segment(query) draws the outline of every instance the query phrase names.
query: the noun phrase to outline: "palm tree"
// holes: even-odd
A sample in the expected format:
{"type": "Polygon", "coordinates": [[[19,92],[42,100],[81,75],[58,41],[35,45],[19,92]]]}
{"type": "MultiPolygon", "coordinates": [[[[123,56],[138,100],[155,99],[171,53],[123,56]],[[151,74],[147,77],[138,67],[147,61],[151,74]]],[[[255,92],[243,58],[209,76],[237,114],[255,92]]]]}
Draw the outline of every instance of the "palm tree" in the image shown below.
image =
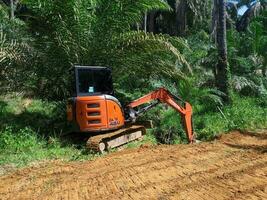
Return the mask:
{"type": "Polygon", "coordinates": [[[216,84],[219,90],[222,91],[225,95],[223,99],[225,103],[229,102],[229,92],[228,75],[227,54],[226,32],[226,15],[225,0],[217,0],[218,14],[217,36],[218,57],[218,62],[216,68],[216,84]]]}
{"type": "Polygon", "coordinates": [[[176,1],[175,5],[176,21],[176,31],[177,31],[176,35],[185,35],[187,23],[187,14],[186,16],[187,8],[187,1],[185,0],[180,0],[176,1]]]}
{"type": "Polygon", "coordinates": [[[165,0],[168,4],[171,10],[166,11],[154,10],[148,13],[147,22],[148,27],[148,32],[159,33],[166,33],[170,35],[184,36],[187,30],[191,28],[197,29],[203,25],[210,17],[208,13],[209,13],[211,2],[210,4],[210,0],[165,0]]]}

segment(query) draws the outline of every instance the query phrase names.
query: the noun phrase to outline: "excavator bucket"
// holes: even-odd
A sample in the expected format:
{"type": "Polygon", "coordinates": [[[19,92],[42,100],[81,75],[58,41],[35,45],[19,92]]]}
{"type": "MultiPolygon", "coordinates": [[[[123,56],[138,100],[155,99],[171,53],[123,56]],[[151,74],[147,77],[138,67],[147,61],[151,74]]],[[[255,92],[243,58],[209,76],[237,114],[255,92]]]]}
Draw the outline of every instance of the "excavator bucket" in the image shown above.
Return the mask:
{"type": "Polygon", "coordinates": [[[194,136],[193,130],[192,113],[192,108],[190,104],[186,102],[185,105],[185,111],[184,113],[186,114],[181,114],[182,118],[185,131],[186,132],[189,143],[193,143],[195,139],[194,136]]]}

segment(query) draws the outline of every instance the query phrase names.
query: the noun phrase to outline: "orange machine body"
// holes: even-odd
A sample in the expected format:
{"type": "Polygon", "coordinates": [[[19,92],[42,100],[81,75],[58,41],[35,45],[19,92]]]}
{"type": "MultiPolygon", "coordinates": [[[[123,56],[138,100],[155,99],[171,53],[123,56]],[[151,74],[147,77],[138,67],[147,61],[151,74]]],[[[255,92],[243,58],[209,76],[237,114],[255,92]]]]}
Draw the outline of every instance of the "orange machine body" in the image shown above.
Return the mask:
{"type": "Polygon", "coordinates": [[[117,129],[125,125],[125,121],[123,111],[121,106],[118,100],[114,97],[110,95],[101,95],[97,96],[83,96],[74,98],[73,102],[68,104],[67,111],[69,121],[75,121],[78,125],[81,132],[100,132],[110,130],[117,129]]]}

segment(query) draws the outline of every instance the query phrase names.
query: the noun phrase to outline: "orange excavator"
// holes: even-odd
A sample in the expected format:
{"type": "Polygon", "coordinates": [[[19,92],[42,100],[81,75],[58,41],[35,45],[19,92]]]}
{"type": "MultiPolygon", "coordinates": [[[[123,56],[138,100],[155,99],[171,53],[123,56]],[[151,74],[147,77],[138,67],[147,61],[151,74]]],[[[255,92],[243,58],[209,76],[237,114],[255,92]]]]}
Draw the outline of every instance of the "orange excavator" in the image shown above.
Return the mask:
{"type": "Polygon", "coordinates": [[[91,134],[91,136],[87,142],[87,147],[95,151],[100,152],[120,146],[134,140],[140,139],[146,132],[144,125],[138,125],[136,120],[140,115],[154,107],[160,103],[165,103],[180,113],[185,131],[187,135],[188,142],[193,144],[194,138],[192,123],[192,108],[189,103],[174,95],[164,88],[160,88],[130,103],[124,108],[121,105],[119,101],[114,95],[111,72],[109,68],[105,67],[89,66],[74,66],[75,76],[75,87],[73,97],[68,100],[67,107],[67,115],[68,121],[74,122],[79,127],[79,131],[91,134]]]}

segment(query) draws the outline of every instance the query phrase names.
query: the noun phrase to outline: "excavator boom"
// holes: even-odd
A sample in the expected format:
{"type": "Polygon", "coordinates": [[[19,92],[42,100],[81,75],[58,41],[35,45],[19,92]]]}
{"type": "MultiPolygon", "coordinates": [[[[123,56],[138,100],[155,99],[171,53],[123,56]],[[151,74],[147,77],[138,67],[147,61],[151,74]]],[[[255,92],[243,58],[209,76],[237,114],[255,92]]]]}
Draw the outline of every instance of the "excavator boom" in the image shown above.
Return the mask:
{"type": "MultiPolygon", "coordinates": [[[[192,109],[191,105],[187,102],[183,101],[181,98],[177,97],[172,94],[167,90],[164,88],[160,88],[156,90],[132,102],[127,106],[132,112],[133,108],[137,107],[143,104],[148,103],[154,100],[157,100],[162,103],[165,103],[170,106],[178,112],[180,113],[188,140],[189,144],[194,142],[194,138],[192,122],[192,109]],[[182,102],[185,106],[181,106],[178,102],[178,101],[182,102]]],[[[134,118],[133,114],[130,114],[130,117],[134,118]]],[[[157,103],[153,104],[151,105],[157,105],[157,103]]],[[[148,106],[149,108],[153,106],[148,106]]]]}

